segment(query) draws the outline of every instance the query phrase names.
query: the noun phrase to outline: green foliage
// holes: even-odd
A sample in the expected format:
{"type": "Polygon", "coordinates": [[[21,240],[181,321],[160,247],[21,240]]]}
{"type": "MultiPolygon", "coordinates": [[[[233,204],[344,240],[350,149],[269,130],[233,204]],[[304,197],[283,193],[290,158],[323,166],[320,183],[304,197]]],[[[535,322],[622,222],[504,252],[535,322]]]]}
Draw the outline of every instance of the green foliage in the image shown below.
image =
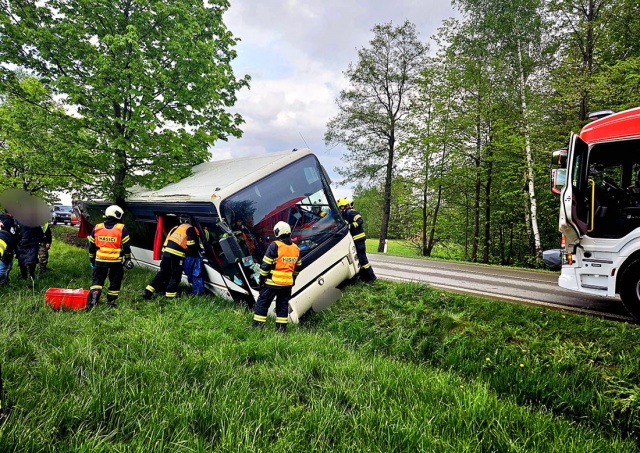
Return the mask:
{"type": "Polygon", "coordinates": [[[354,65],[350,64],[345,74],[350,86],[341,92],[337,100],[339,113],[328,122],[325,137],[326,145],[345,144],[348,152],[344,158],[348,164],[335,170],[346,179],[365,179],[375,185],[379,183],[383,186],[382,217],[380,236],[381,246],[388,233],[394,167],[397,157],[396,144],[403,141],[405,133],[405,121],[419,74],[424,67],[428,46],[419,41],[414,24],[406,20],[402,25],[394,27],[392,23],[377,25],[373,28],[374,37],[370,42],[370,47],[358,50],[358,62],[354,65]]]}
{"type": "Polygon", "coordinates": [[[227,111],[235,103],[237,90],[247,85],[249,78],[235,79],[230,63],[236,55],[233,47],[236,41],[223,24],[222,15],[229,5],[227,1],[199,2],[176,0],[165,2],[120,0],[105,2],[83,0],[35,2],[17,0],[7,2],[0,15],[0,58],[4,91],[24,95],[16,83],[15,74],[7,63],[26,68],[50,84],[55,95],[59,95],[79,116],[73,126],[85,130],[83,147],[91,158],[91,166],[84,169],[89,173],[100,175],[100,187],[93,191],[111,198],[122,199],[127,188],[137,184],[149,187],[157,187],[186,176],[192,166],[207,159],[209,146],[216,140],[240,135],[241,118],[227,111]]]}
{"type": "Polygon", "coordinates": [[[89,166],[90,162],[84,150],[75,145],[75,140],[67,133],[66,126],[71,119],[65,114],[60,104],[54,101],[48,88],[35,78],[23,76],[18,83],[24,97],[8,94],[0,105],[0,170],[2,174],[0,181],[1,189],[12,188],[19,188],[51,201],[55,199],[54,192],[72,190],[79,181],[85,184],[90,184],[92,180],[90,175],[82,171],[89,166]]]}

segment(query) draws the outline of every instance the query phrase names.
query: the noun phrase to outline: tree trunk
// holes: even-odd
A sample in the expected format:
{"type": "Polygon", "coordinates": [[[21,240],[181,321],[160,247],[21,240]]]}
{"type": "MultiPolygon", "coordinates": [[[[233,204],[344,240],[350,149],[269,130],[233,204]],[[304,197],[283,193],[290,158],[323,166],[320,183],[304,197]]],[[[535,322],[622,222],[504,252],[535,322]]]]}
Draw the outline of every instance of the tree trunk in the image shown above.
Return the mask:
{"type": "Polygon", "coordinates": [[[386,239],[387,239],[391,205],[392,180],[393,174],[394,148],[394,141],[393,137],[389,139],[389,157],[386,168],[386,173],[384,185],[383,202],[383,212],[380,236],[379,240],[378,251],[379,253],[383,253],[386,239]]]}
{"type": "Polygon", "coordinates": [[[427,190],[426,181],[425,185],[422,191],[422,214],[421,237],[421,252],[422,256],[429,256],[427,249],[427,190]]]}
{"type": "Polygon", "coordinates": [[[489,254],[491,242],[491,226],[490,217],[491,209],[491,193],[492,171],[492,166],[490,146],[487,146],[487,179],[485,187],[485,208],[484,231],[484,245],[482,263],[489,263],[489,254]]]}
{"type": "Polygon", "coordinates": [[[443,186],[441,183],[439,186],[438,193],[437,202],[434,210],[429,237],[428,245],[424,256],[431,256],[432,251],[434,246],[434,241],[436,225],[439,209],[440,205],[441,205],[443,186]]]}
{"type": "Polygon", "coordinates": [[[537,201],[535,193],[534,168],[531,146],[531,140],[528,125],[528,119],[526,99],[524,69],[522,63],[522,56],[520,44],[518,41],[518,51],[521,92],[521,105],[523,117],[523,129],[525,140],[526,170],[526,176],[528,188],[530,209],[530,217],[536,257],[542,257],[542,248],[540,235],[537,220],[537,201]]]}

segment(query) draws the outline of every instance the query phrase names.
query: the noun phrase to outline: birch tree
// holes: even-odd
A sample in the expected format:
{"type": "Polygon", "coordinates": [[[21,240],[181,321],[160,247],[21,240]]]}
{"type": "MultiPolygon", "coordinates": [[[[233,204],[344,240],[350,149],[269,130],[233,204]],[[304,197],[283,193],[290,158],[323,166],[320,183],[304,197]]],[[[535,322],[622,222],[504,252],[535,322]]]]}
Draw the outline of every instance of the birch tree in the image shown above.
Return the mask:
{"type": "Polygon", "coordinates": [[[419,40],[414,24],[407,21],[396,27],[391,23],[375,26],[372,31],[374,35],[369,47],[358,50],[358,60],[356,64],[350,64],[344,74],[350,86],[341,92],[336,101],[339,113],[328,122],[324,140],[328,146],[345,145],[348,151],[344,158],[345,165],[335,170],[343,177],[350,180],[368,180],[374,186],[378,180],[383,182],[383,209],[378,251],[382,252],[388,233],[392,193],[392,185],[397,157],[397,145],[405,136],[406,121],[412,96],[416,89],[417,79],[423,67],[428,46],[419,40]]]}

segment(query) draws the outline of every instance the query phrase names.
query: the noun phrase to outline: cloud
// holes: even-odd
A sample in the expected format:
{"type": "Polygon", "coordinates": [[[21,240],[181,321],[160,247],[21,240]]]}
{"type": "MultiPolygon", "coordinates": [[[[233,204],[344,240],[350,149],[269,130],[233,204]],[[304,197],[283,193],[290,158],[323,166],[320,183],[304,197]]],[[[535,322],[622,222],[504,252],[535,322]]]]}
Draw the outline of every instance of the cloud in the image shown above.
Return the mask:
{"type": "MultiPolygon", "coordinates": [[[[393,2],[378,0],[361,0],[356,2],[340,0],[311,1],[307,0],[267,0],[259,1],[240,0],[232,3],[224,18],[225,24],[240,41],[237,46],[238,58],[232,63],[237,76],[248,74],[252,77],[251,88],[238,92],[238,101],[233,110],[245,118],[243,138],[216,143],[212,151],[214,159],[246,156],[295,148],[308,147],[314,151],[333,179],[339,180],[333,168],[345,164],[340,160],[346,151],[339,147],[327,151],[323,140],[327,122],[337,114],[336,99],[347,83],[343,75],[349,64],[357,62],[357,49],[368,47],[374,25],[388,23],[401,24],[407,19],[415,24],[422,40],[427,42],[444,19],[455,15],[450,5],[435,0],[397,0],[393,2]]],[[[334,189],[342,196],[349,196],[352,184],[347,183],[334,189]]]]}

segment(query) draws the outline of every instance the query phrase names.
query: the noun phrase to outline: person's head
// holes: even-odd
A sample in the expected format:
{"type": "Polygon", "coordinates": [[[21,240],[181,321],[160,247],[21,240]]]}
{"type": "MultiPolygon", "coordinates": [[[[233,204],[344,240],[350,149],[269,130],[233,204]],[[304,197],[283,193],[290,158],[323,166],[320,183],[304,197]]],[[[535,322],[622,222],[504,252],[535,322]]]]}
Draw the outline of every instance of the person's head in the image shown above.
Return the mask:
{"type": "Polygon", "coordinates": [[[274,226],[274,234],[277,239],[281,239],[285,238],[290,237],[291,233],[291,228],[290,226],[287,222],[281,221],[274,226]]]}
{"type": "Polygon", "coordinates": [[[179,223],[182,224],[189,224],[191,223],[190,216],[185,214],[181,214],[179,217],[179,223]]]}
{"type": "Polygon", "coordinates": [[[339,198],[337,201],[338,208],[339,208],[341,212],[343,212],[347,210],[350,206],[350,204],[348,200],[344,198],[339,198]]]}
{"type": "Polygon", "coordinates": [[[105,217],[109,218],[110,217],[114,218],[118,220],[122,219],[124,212],[118,205],[112,205],[105,209],[105,217]]]}

